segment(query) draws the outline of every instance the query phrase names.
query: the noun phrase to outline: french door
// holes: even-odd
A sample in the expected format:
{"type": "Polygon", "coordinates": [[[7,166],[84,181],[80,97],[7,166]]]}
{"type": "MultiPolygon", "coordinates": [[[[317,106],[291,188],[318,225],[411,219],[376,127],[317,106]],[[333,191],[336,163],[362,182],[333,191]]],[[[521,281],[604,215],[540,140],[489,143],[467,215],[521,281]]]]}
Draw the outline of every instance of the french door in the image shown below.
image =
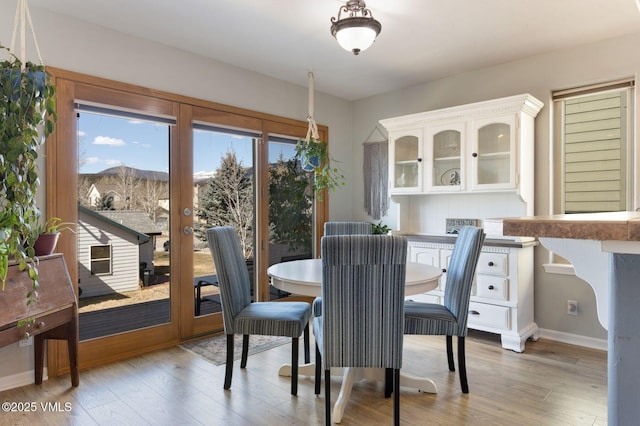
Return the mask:
{"type": "MultiPolygon", "coordinates": [[[[80,299],[102,292],[106,295],[117,287],[114,275],[126,271],[129,277],[128,285],[138,286],[139,294],[158,284],[165,285],[164,317],[151,324],[140,322],[125,330],[86,338],[80,344],[80,367],[84,368],[175,344],[187,339],[222,330],[223,324],[216,298],[215,273],[204,239],[206,227],[229,223],[239,230],[253,279],[252,288],[254,300],[268,300],[274,296],[270,290],[266,270],[272,261],[274,244],[291,244],[276,259],[315,255],[328,208],[327,203],[308,200],[298,203],[299,231],[312,234],[293,242],[286,235],[274,233],[274,213],[278,208],[269,208],[269,193],[275,170],[289,160],[296,140],[306,134],[306,123],[220,105],[50,68],[57,88],[57,129],[46,143],[46,216],[82,223],[83,235],[63,234],[57,247],[64,255],[72,279],[83,293],[80,299]],[[112,179],[88,181],[82,165],[98,160],[82,152],[82,143],[98,143],[117,151],[129,143],[124,163],[114,167],[112,179]],[[157,135],[146,154],[135,151],[145,141],[96,133],[83,142],[87,120],[96,118],[112,130],[125,122],[157,135]],[[220,184],[229,182],[221,176],[238,176],[234,193],[242,198],[241,219],[231,223],[221,214],[212,214],[220,184]],[[156,227],[139,228],[127,219],[142,211],[156,227]],[[130,184],[117,187],[108,183],[128,180],[130,184]],[[152,159],[162,155],[165,162],[158,166],[152,159]]],[[[48,373],[54,375],[68,372],[66,347],[52,341],[49,345],[48,373]]],[[[320,126],[321,137],[326,140],[326,127],[320,126]]],[[[124,291],[114,290],[120,297],[124,291]]]]}

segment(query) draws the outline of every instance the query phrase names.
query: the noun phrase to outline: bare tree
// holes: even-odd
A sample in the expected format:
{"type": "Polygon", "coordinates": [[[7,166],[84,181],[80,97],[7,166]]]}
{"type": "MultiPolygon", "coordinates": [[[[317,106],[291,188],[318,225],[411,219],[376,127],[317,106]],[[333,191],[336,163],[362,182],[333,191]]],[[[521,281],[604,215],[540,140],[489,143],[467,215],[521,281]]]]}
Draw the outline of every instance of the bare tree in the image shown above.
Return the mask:
{"type": "Polygon", "coordinates": [[[152,219],[155,223],[157,220],[157,213],[159,205],[159,201],[162,199],[168,198],[168,185],[164,182],[154,179],[145,179],[140,181],[139,186],[140,188],[138,200],[142,210],[146,212],[152,219]]]}
{"type": "Polygon", "coordinates": [[[123,164],[119,168],[117,176],[117,183],[118,191],[122,197],[121,210],[135,210],[137,194],[139,183],[134,169],[127,167],[123,164]]]}

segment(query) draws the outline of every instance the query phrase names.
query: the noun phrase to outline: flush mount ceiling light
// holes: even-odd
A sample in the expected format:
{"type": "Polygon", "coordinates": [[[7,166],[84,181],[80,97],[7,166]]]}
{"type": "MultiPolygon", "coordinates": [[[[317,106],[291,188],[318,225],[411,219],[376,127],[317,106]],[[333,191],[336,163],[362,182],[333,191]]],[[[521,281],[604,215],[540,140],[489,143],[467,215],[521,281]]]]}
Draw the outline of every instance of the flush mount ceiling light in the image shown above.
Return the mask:
{"type": "Polygon", "coordinates": [[[374,19],[369,9],[367,9],[364,1],[355,0],[353,1],[347,1],[346,5],[340,7],[337,18],[331,17],[331,33],[337,40],[340,46],[356,55],[370,47],[373,43],[381,30],[381,26],[380,22],[374,19]],[[341,19],[343,13],[347,15],[341,19]]]}

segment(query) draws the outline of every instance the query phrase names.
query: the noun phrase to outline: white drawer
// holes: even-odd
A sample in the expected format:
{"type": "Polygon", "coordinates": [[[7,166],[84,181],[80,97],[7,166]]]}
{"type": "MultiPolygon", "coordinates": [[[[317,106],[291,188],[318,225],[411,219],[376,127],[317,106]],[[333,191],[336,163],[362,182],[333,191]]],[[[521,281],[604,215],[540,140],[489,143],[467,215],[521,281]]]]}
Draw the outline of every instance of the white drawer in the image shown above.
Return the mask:
{"type": "Polygon", "coordinates": [[[486,253],[484,252],[480,254],[476,272],[479,274],[508,275],[508,255],[503,253],[486,253]]]}
{"type": "Polygon", "coordinates": [[[474,302],[470,302],[468,321],[469,325],[480,325],[500,329],[508,329],[510,326],[510,308],[474,302]]]}
{"type": "Polygon", "coordinates": [[[476,292],[476,296],[489,299],[506,301],[509,300],[508,287],[508,279],[503,277],[487,275],[477,275],[476,292]]]}
{"type": "Polygon", "coordinates": [[[407,296],[406,295],[405,300],[411,300],[416,302],[427,303],[441,304],[440,297],[436,295],[425,293],[420,293],[422,294],[418,294],[407,296]]]}

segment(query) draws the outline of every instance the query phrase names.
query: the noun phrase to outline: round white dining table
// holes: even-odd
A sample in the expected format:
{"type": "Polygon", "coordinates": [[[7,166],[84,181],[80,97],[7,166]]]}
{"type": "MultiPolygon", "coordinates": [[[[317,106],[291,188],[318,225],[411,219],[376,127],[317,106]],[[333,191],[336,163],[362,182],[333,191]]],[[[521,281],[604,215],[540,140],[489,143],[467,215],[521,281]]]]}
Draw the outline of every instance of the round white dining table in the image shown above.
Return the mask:
{"type": "MultiPolygon", "coordinates": [[[[293,294],[317,297],[322,295],[322,259],[303,259],[275,264],[269,267],[267,272],[271,279],[271,284],[276,288],[293,294]]],[[[407,262],[405,295],[409,296],[430,291],[437,288],[442,271],[438,268],[430,265],[413,262],[407,262]]],[[[335,423],[339,423],[343,416],[345,407],[350,395],[353,383],[363,378],[384,381],[384,370],[380,369],[358,368],[345,368],[343,369],[331,369],[337,373],[342,370],[343,380],[340,392],[333,409],[332,418],[335,423]]],[[[422,392],[437,393],[437,388],[435,382],[428,378],[413,376],[401,371],[400,386],[414,388],[422,392]]],[[[299,375],[315,376],[315,363],[299,365],[299,375]]],[[[291,365],[283,365],[278,372],[280,376],[291,376],[291,365]]]]}

